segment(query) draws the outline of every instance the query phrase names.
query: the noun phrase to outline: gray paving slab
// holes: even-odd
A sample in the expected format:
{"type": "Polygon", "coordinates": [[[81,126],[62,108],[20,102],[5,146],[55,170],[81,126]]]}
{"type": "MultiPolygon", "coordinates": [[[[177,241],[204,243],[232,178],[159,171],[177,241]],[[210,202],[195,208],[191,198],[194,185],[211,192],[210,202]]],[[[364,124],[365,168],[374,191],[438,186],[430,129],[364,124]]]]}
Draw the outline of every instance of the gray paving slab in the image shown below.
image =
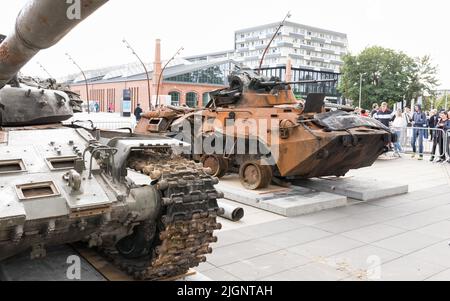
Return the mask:
{"type": "Polygon", "coordinates": [[[221,231],[217,232],[216,236],[218,237],[218,242],[214,244],[214,249],[220,248],[226,246],[232,245],[241,242],[252,240],[251,236],[241,232],[237,230],[230,230],[226,231],[221,231]]]}
{"type": "Polygon", "coordinates": [[[446,220],[450,217],[449,206],[442,206],[437,208],[436,208],[398,218],[384,222],[386,224],[397,227],[409,230],[412,230],[424,227],[442,221],[446,220]]]}
{"type": "Polygon", "coordinates": [[[346,197],[363,201],[369,201],[408,193],[408,185],[395,183],[396,182],[382,180],[382,178],[347,177],[343,178],[331,178],[315,179],[300,181],[296,181],[295,184],[296,185],[326,192],[342,195],[346,197]]]}
{"type": "Polygon", "coordinates": [[[374,243],[373,245],[390,250],[404,254],[409,254],[416,251],[423,249],[437,243],[443,239],[437,237],[423,234],[416,231],[409,231],[374,243]]]}
{"type": "Polygon", "coordinates": [[[449,269],[447,270],[446,270],[430,277],[425,280],[427,281],[450,281],[450,269],[449,269]]]}
{"type": "Polygon", "coordinates": [[[387,225],[381,224],[377,224],[369,226],[342,233],[343,236],[356,240],[366,243],[370,243],[385,239],[399,234],[408,231],[403,229],[387,225]]]}
{"type": "Polygon", "coordinates": [[[415,257],[410,255],[394,260],[382,265],[381,272],[381,280],[386,281],[422,281],[447,269],[441,266],[426,262],[415,257]]]}
{"type": "Polygon", "coordinates": [[[364,227],[375,223],[373,221],[354,217],[345,217],[347,218],[343,218],[315,225],[313,226],[320,229],[337,234],[364,227]]]}
{"type": "Polygon", "coordinates": [[[263,223],[242,228],[236,230],[244,234],[249,237],[254,238],[259,238],[263,237],[296,229],[303,227],[301,223],[288,219],[281,219],[283,220],[272,221],[274,222],[263,223]]]}
{"type": "Polygon", "coordinates": [[[444,241],[428,247],[416,252],[415,252],[410,255],[420,259],[427,262],[446,267],[446,268],[450,268],[450,251],[449,240],[444,241]]]}
{"type": "Polygon", "coordinates": [[[325,211],[303,216],[289,219],[305,225],[311,226],[335,220],[346,217],[350,216],[349,215],[344,213],[338,212],[334,210],[329,210],[325,211]]]}
{"type": "Polygon", "coordinates": [[[209,270],[217,268],[213,265],[207,262],[204,262],[202,263],[197,267],[194,269],[198,272],[203,272],[209,270]]]}
{"type": "Polygon", "coordinates": [[[265,277],[309,263],[310,259],[294,253],[284,250],[260,256],[221,267],[224,270],[236,276],[245,281],[257,280],[265,277]]]}
{"type": "Polygon", "coordinates": [[[374,210],[373,210],[369,212],[365,212],[357,215],[353,215],[353,217],[364,220],[364,221],[372,223],[378,223],[409,215],[413,213],[409,210],[405,209],[399,209],[398,207],[384,208],[385,207],[374,210]]]}
{"type": "Polygon", "coordinates": [[[326,237],[334,235],[329,232],[314,228],[306,226],[305,227],[298,229],[265,237],[259,239],[260,240],[278,247],[286,248],[317,240],[326,237]]]}
{"type": "Polygon", "coordinates": [[[450,220],[446,220],[444,221],[432,224],[428,226],[423,227],[416,230],[417,232],[428,235],[439,237],[443,239],[450,239],[450,220]]]}
{"type": "Polygon", "coordinates": [[[364,246],[329,257],[326,260],[329,264],[339,269],[348,273],[352,279],[363,280],[371,280],[375,273],[374,269],[379,268],[385,263],[402,256],[402,254],[384,249],[369,245],[364,246]]]}
{"type": "Polygon", "coordinates": [[[215,281],[239,281],[243,280],[237,277],[219,268],[214,268],[216,269],[209,270],[202,273],[202,274],[210,279],[210,280],[215,281]]]}
{"type": "Polygon", "coordinates": [[[333,212],[341,213],[345,214],[349,216],[359,215],[365,213],[373,211],[380,209],[380,206],[373,205],[369,203],[349,199],[348,202],[350,204],[345,207],[344,207],[333,209],[333,212]]]}
{"type": "Polygon", "coordinates": [[[275,246],[259,240],[251,240],[253,241],[244,242],[216,249],[213,253],[207,256],[207,261],[217,267],[221,267],[222,266],[258,256],[274,252],[283,249],[275,246]]]}
{"type": "Polygon", "coordinates": [[[349,276],[348,274],[326,264],[320,263],[310,263],[310,264],[269,276],[260,280],[269,281],[336,281],[341,280],[349,276]]]}
{"type": "Polygon", "coordinates": [[[364,243],[354,240],[345,237],[340,235],[336,235],[324,238],[311,242],[288,248],[287,250],[314,260],[319,260],[326,257],[337,254],[356,248],[360,247],[364,245],[364,243]]]}

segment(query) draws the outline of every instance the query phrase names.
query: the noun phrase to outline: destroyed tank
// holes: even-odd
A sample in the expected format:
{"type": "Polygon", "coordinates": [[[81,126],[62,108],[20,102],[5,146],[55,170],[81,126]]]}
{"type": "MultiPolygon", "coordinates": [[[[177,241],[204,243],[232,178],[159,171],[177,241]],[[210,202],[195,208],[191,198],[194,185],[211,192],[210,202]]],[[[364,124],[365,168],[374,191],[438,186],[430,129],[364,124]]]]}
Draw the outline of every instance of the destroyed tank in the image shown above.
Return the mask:
{"type": "MultiPolygon", "coordinates": [[[[291,84],[308,83],[321,83],[322,81],[281,82],[277,77],[269,79],[249,69],[242,69],[229,76],[229,88],[211,92],[211,99],[204,109],[200,109],[195,112],[179,115],[177,119],[170,119],[152,114],[145,114],[136,128],[139,133],[149,133],[160,132],[192,143],[191,157],[201,162],[211,170],[214,176],[220,177],[229,172],[238,173],[243,186],[249,189],[265,188],[273,181],[279,184],[286,184],[291,180],[330,176],[343,176],[350,170],[371,166],[381,154],[385,153],[390,143],[396,140],[395,134],[382,124],[374,119],[358,116],[335,107],[325,105],[323,94],[309,94],[306,101],[297,101],[291,88],[291,84]]],[[[160,111],[174,111],[167,108],[160,111]]]]}
{"type": "MultiPolygon", "coordinates": [[[[59,88],[53,81],[42,82],[19,79],[16,73],[40,50],[52,46],[82,20],[69,20],[65,15],[70,4],[57,0],[35,0],[29,2],[19,14],[14,32],[1,42],[0,47],[0,262],[29,250],[32,258],[44,257],[48,247],[82,241],[95,248],[115,265],[136,278],[155,280],[180,275],[206,260],[205,254],[211,253],[210,243],[218,241],[213,232],[221,227],[215,219],[223,211],[216,205],[219,194],[213,187],[219,181],[206,173],[202,165],[178,156],[178,149],[187,146],[179,141],[159,136],[140,136],[127,133],[99,131],[94,128],[84,128],[74,123],[66,127],[60,123],[81,109],[81,101],[77,95],[59,88]]],[[[86,18],[107,1],[104,0],[81,0],[82,19],[86,18]]]]}

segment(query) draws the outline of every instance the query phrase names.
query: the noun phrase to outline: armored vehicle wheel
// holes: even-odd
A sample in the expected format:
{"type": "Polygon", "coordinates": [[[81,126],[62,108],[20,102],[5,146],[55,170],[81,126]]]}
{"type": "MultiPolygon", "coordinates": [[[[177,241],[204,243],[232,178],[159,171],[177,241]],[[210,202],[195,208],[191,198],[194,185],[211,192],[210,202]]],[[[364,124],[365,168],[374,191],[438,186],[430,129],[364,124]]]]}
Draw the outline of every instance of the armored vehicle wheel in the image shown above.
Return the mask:
{"type": "Polygon", "coordinates": [[[257,161],[248,161],[243,164],[240,169],[239,174],[240,180],[243,186],[248,189],[253,190],[264,188],[268,187],[271,182],[273,174],[272,175],[272,170],[270,166],[262,165],[257,161]]]}
{"type": "Polygon", "coordinates": [[[212,172],[208,174],[212,176],[219,178],[223,177],[226,173],[229,167],[228,160],[220,156],[214,155],[206,155],[202,157],[201,161],[205,169],[206,168],[210,168],[212,172]]]}

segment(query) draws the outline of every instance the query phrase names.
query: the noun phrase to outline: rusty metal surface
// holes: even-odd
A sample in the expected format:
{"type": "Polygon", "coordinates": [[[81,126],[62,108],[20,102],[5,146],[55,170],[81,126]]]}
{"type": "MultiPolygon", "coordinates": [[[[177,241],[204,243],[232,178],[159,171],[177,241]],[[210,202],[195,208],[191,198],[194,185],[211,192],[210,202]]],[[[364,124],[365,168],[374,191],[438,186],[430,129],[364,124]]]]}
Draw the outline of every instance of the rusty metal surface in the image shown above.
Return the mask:
{"type": "MultiPolygon", "coordinates": [[[[260,151],[258,154],[242,153],[235,152],[228,156],[224,149],[219,155],[226,157],[226,165],[221,166],[229,172],[240,173],[244,186],[254,189],[267,186],[267,178],[273,176],[279,178],[310,178],[326,176],[344,176],[349,170],[370,166],[386,151],[386,147],[396,136],[387,128],[375,120],[362,117],[342,111],[330,111],[323,101],[324,95],[313,94],[304,101],[297,101],[289,84],[281,82],[277,78],[269,80],[249,70],[240,70],[229,77],[230,88],[210,92],[212,99],[203,110],[198,111],[195,115],[200,117],[201,126],[193,127],[203,132],[194,132],[194,137],[209,137],[213,135],[219,137],[225,133],[235,141],[259,141],[266,150],[270,150],[271,155],[267,156],[260,151]],[[272,171],[267,171],[259,165],[272,164],[272,171]],[[242,171],[243,166],[253,161],[253,167],[242,171]],[[268,128],[267,134],[259,129],[268,128]],[[226,122],[233,120],[232,125],[226,122]]],[[[172,129],[184,119],[194,122],[194,115],[183,115],[167,121],[172,124],[172,129]]],[[[193,154],[193,158],[198,159],[210,154],[193,154]]],[[[146,128],[138,126],[137,131],[145,134],[146,128]]],[[[152,112],[150,116],[158,116],[160,112],[152,112]]],[[[159,132],[166,135],[170,130],[159,132]]],[[[171,128],[170,123],[167,128],[171,128]]]]}

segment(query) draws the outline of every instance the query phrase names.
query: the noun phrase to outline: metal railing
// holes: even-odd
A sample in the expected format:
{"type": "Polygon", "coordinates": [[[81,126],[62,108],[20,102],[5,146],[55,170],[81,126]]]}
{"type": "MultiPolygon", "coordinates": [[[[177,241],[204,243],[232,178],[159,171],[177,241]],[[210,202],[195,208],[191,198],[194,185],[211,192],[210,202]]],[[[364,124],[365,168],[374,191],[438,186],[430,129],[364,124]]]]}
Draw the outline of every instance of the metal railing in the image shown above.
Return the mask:
{"type": "Polygon", "coordinates": [[[393,128],[392,130],[398,134],[399,138],[399,143],[401,147],[403,153],[414,153],[413,144],[415,144],[416,154],[429,155],[433,155],[438,158],[441,155],[440,150],[440,144],[443,143],[443,149],[444,155],[450,156],[448,144],[450,137],[450,131],[445,131],[441,129],[433,128],[413,127],[404,128],[398,129],[393,128]],[[423,150],[424,151],[420,152],[420,142],[422,139],[423,150]],[[432,154],[435,146],[435,154],[432,154]]]}

